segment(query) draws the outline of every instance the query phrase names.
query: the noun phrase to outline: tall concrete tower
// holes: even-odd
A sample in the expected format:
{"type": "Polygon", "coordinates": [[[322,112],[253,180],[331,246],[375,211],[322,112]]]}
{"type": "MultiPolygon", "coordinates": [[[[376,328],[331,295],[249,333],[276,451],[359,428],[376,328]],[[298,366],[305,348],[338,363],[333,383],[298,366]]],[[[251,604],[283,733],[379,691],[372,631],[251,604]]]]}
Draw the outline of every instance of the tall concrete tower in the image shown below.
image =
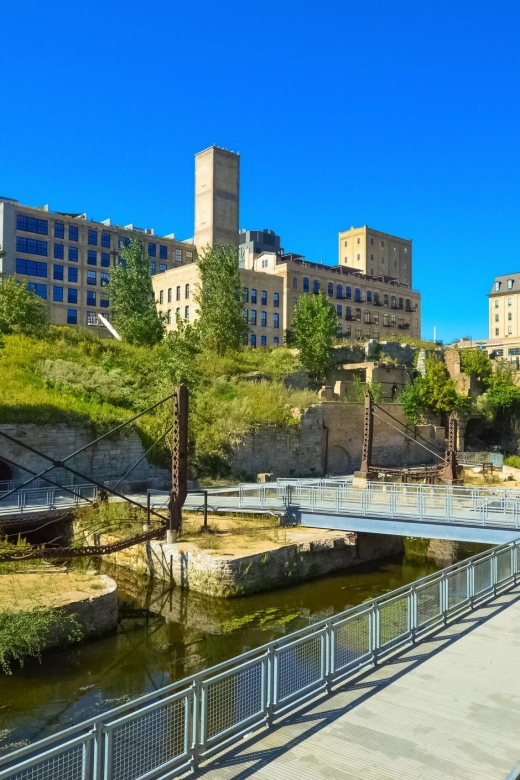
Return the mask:
{"type": "Polygon", "coordinates": [[[239,214],[239,155],[216,146],[213,146],[195,155],[195,216],[194,243],[200,251],[208,245],[212,246],[216,244],[238,246],[239,214]]]}

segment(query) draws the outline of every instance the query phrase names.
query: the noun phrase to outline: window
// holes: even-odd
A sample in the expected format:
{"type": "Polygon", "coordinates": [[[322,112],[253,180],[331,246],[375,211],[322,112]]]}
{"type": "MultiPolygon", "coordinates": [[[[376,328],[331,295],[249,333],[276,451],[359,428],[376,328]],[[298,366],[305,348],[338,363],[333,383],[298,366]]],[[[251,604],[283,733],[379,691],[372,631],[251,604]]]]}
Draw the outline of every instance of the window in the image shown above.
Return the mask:
{"type": "Polygon", "coordinates": [[[262,335],[261,338],[261,346],[266,346],[267,342],[266,336],[264,335],[262,335]]]}
{"type": "Polygon", "coordinates": [[[389,315],[385,313],[383,316],[383,325],[385,326],[389,326],[389,315]]]}
{"type": "Polygon", "coordinates": [[[497,281],[495,283],[495,292],[499,292],[500,290],[501,282],[497,281]]]}
{"type": "Polygon", "coordinates": [[[167,296],[167,300],[169,304],[172,300],[172,288],[168,288],[167,296]]]}
{"type": "Polygon", "coordinates": [[[359,238],[358,236],[357,241],[357,242],[355,243],[360,244],[360,236],[359,238]]]}
{"type": "Polygon", "coordinates": [[[155,258],[156,256],[156,243],[150,243],[152,242],[148,243],[148,256],[151,257],[155,258]]]}
{"type": "Polygon", "coordinates": [[[110,248],[111,246],[111,237],[110,233],[106,232],[102,232],[101,235],[101,246],[105,248],[110,248]]]}
{"type": "Polygon", "coordinates": [[[379,325],[379,312],[378,314],[377,312],[372,315],[373,317],[373,323],[377,325],[378,323],[379,325]]]}
{"type": "Polygon", "coordinates": [[[495,328],[495,336],[499,336],[499,328],[495,328]]]}
{"type": "Polygon", "coordinates": [[[356,339],[360,339],[361,337],[361,330],[360,328],[356,328],[355,331],[355,337],[356,339]]]}
{"type": "Polygon", "coordinates": [[[78,290],[75,288],[69,288],[67,292],[67,302],[73,304],[77,304],[78,300],[78,290]]]}
{"type": "Polygon", "coordinates": [[[508,279],[507,282],[507,288],[508,290],[512,290],[513,288],[513,281],[512,279],[508,279]]]}
{"type": "Polygon", "coordinates": [[[280,345],[279,344],[279,339],[278,337],[274,337],[273,340],[273,344],[276,346],[280,345]]]}
{"type": "Polygon", "coordinates": [[[352,294],[352,290],[350,286],[346,286],[345,291],[345,297],[347,300],[351,300],[352,294]]]}
{"type": "Polygon", "coordinates": [[[88,250],[87,255],[87,263],[90,265],[97,265],[97,252],[94,250],[88,250]]]}
{"type": "Polygon", "coordinates": [[[96,292],[94,291],[88,290],[87,293],[87,305],[92,306],[96,306],[96,292]]]}
{"type": "Polygon", "coordinates": [[[371,236],[370,241],[371,245],[375,244],[374,243],[374,238],[372,237],[371,236]]]}
{"type": "Polygon", "coordinates": [[[68,309],[67,312],[67,323],[70,324],[77,324],[77,310],[73,309],[68,309]]]}
{"type": "Polygon", "coordinates": [[[338,299],[342,299],[343,295],[343,290],[342,285],[338,284],[340,285],[336,285],[336,296],[338,299]]]}
{"type": "Polygon", "coordinates": [[[273,326],[275,329],[279,329],[279,315],[278,313],[274,313],[273,316],[273,326]]]}
{"type": "Polygon", "coordinates": [[[383,304],[384,306],[388,306],[389,304],[389,296],[386,294],[384,294],[383,299],[383,304]]]}
{"type": "Polygon", "coordinates": [[[167,314],[167,324],[171,324],[172,322],[172,313],[171,309],[168,309],[167,314]]]}
{"type": "Polygon", "coordinates": [[[333,297],[334,293],[334,287],[333,283],[328,282],[327,289],[328,295],[329,297],[333,297]]]}
{"type": "Polygon", "coordinates": [[[313,292],[314,294],[318,294],[320,290],[320,284],[319,280],[315,279],[313,282],[313,292]]]}
{"type": "Polygon", "coordinates": [[[382,239],[381,243],[381,247],[384,247],[384,242],[382,239]]]}
{"type": "Polygon", "coordinates": [[[70,247],[69,245],[68,252],[68,258],[69,262],[77,262],[78,260],[78,248],[76,247],[70,247]]]}
{"type": "MultiPolygon", "coordinates": [[[[513,356],[515,356],[520,355],[520,348],[508,348],[508,355],[513,356]]],[[[498,351],[497,349],[497,353],[498,355],[498,351]]]]}
{"type": "Polygon", "coordinates": [[[263,306],[267,306],[267,291],[263,290],[261,292],[261,305],[263,306]]]}
{"type": "Polygon", "coordinates": [[[374,292],[373,299],[374,306],[375,305],[379,305],[380,302],[379,297],[379,292],[374,292]]]}
{"type": "Polygon", "coordinates": [[[364,321],[369,324],[371,321],[370,312],[368,311],[366,311],[364,317],[364,321]]]}
{"type": "Polygon", "coordinates": [[[125,246],[129,246],[130,242],[130,238],[128,237],[123,237],[119,236],[118,239],[118,249],[120,249],[125,246]]]}
{"type": "Polygon", "coordinates": [[[357,257],[358,262],[360,259],[360,255],[358,252],[357,257]]]}
{"type": "Polygon", "coordinates": [[[509,297],[507,299],[507,305],[510,306],[512,305],[512,299],[513,298],[509,297]]]}
{"type": "Polygon", "coordinates": [[[55,222],[54,225],[54,237],[57,238],[64,239],[65,235],[65,227],[63,222],[55,222]]]}
{"type": "MultiPolygon", "coordinates": [[[[508,335],[511,335],[512,333],[512,326],[508,326],[508,335]]],[[[41,297],[45,297],[47,296],[43,296],[41,297]]],[[[38,284],[37,286],[39,286],[38,284]]]]}
{"type": "Polygon", "coordinates": [[[276,308],[280,307],[279,306],[279,293],[276,293],[276,291],[273,295],[273,306],[276,308]]]}
{"type": "Polygon", "coordinates": [[[256,325],[257,323],[257,314],[256,310],[252,309],[251,312],[251,317],[250,324],[252,325],[256,325]]]}
{"type": "Polygon", "coordinates": [[[63,287],[59,286],[53,286],[53,301],[59,302],[63,302],[63,287]]]}
{"type": "Polygon", "coordinates": [[[298,301],[297,297],[293,297],[292,301],[293,307],[293,308],[297,305],[297,301],[298,301]]]}
{"type": "Polygon", "coordinates": [[[55,264],[53,267],[53,278],[56,280],[63,280],[64,278],[64,266],[62,265],[55,264]]]}
{"type": "Polygon", "coordinates": [[[297,279],[297,277],[293,277],[293,289],[296,290],[298,286],[297,279]]]}
{"type": "Polygon", "coordinates": [[[399,309],[403,309],[404,303],[403,299],[401,296],[399,299],[399,304],[398,302],[399,309]]]}
{"type": "Polygon", "coordinates": [[[68,267],[68,282],[77,283],[78,281],[78,269],[74,267],[68,267]]]}
{"type": "Polygon", "coordinates": [[[97,281],[97,275],[95,271],[87,271],[87,284],[90,285],[96,285],[97,281]]]}
{"type": "Polygon", "coordinates": [[[104,267],[109,267],[110,265],[110,257],[109,253],[106,253],[102,252],[101,255],[101,266],[104,267]]]}
{"type": "Polygon", "coordinates": [[[361,292],[360,288],[355,288],[355,295],[354,300],[357,302],[361,302],[361,292]]]}
{"type": "Polygon", "coordinates": [[[43,299],[47,299],[47,288],[45,284],[30,282],[27,285],[27,289],[32,291],[39,297],[43,299]]]}
{"type": "Polygon", "coordinates": [[[243,290],[243,299],[244,303],[248,303],[249,301],[249,289],[248,287],[244,287],[243,290]]]}
{"type": "Polygon", "coordinates": [[[16,258],[16,273],[18,274],[41,277],[47,277],[47,263],[36,261],[16,258]]]}
{"type": "Polygon", "coordinates": [[[186,320],[189,320],[189,306],[185,306],[185,309],[184,316],[186,320]]]}
{"type": "Polygon", "coordinates": [[[372,254],[371,253],[370,258],[371,262],[375,261],[374,260],[374,255],[372,254]]]}
{"type": "Polygon", "coordinates": [[[343,308],[341,304],[337,304],[336,308],[337,314],[338,317],[342,318],[343,314],[343,308]]]}
{"type": "Polygon", "coordinates": [[[22,237],[16,237],[16,251],[26,253],[35,254],[41,256],[47,256],[47,242],[42,240],[33,239],[22,237]]]}
{"type": "Polygon", "coordinates": [[[395,296],[391,296],[391,307],[393,308],[397,308],[397,300],[395,296]]]}
{"type": "Polygon", "coordinates": [[[190,293],[189,284],[188,282],[185,286],[185,298],[189,298],[190,293]]]}
{"type": "Polygon", "coordinates": [[[178,286],[176,288],[176,300],[179,301],[180,301],[181,297],[181,288],[182,287],[178,286]]]}
{"type": "Polygon", "coordinates": [[[88,230],[88,236],[87,241],[88,245],[97,245],[98,241],[98,237],[97,230],[90,228],[88,230]]]}
{"type": "Polygon", "coordinates": [[[344,333],[347,338],[350,338],[351,336],[351,326],[349,325],[347,326],[345,326],[344,333]]]}
{"type": "Polygon", "coordinates": [[[309,278],[307,277],[303,277],[303,292],[304,292],[308,293],[310,289],[310,285],[309,278]]]}
{"type": "Polygon", "coordinates": [[[372,292],[369,290],[367,290],[366,295],[366,299],[367,303],[371,303],[372,301],[372,292]]]}
{"type": "Polygon", "coordinates": [[[357,321],[361,321],[361,310],[360,308],[356,308],[355,311],[355,320],[357,321]]]}
{"type": "Polygon", "coordinates": [[[348,246],[348,242],[346,239],[344,242],[344,246],[346,247],[348,246]]]}
{"type": "Polygon", "coordinates": [[[151,275],[155,275],[156,271],[156,262],[154,261],[150,261],[150,271],[151,275]]]}
{"type": "Polygon", "coordinates": [[[262,311],[261,314],[261,325],[262,327],[266,327],[267,325],[267,313],[264,311],[262,311]]]}
{"type": "Polygon", "coordinates": [[[69,241],[73,241],[77,242],[79,239],[79,230],[78,226],[73,225],[69,225],[68,229],[68,233],[69,241]]]}
{"type": "Polygon", "coordinates": [[[251,334],[250,339],[250,344],[252,348],[256,348],[256,336],[255,334],[251,334]]]}
{"type": "Polygon", "coordinates": [[[510,312],[508,312],[508,321],[512,321],[512,313],[510,312]]]}
{"type": "Polygon", "coordinates": [[[352,311],[350,306],[346,306],[345,309],[345,319],[347,320],[351,320],[352,318],[352,311]]]}
{"type": "Polygon", "coordinates": [[[167,268],[167,264],[165,263],[160,263],[159,266],[159,272],[162,273],[166,272],[167,268]]]}
{"type": "Polygon", "coordinates": [[[498,299],[495,299],[494,302],[494,307],[497,308],[499,307],[499,303],[498,299]]]}
{"type": "Polygon", "coordinates": [[[159,297],[159,303],[162,304],[164,303],[164,291],[162,290],[160,290],[159,297]]]}
{"type": "Polygon", "coordinates": [[[186,257],[187,263],[191,263],[193,260],[193,252],[191,251],[186,251],[186,257]]]}
{"type": "Polygon", "coordinates": [[[256,304],[257,302],[257,290],[253,288],[251,290],[251,302],[252,304],[256,304]]]}
{"type": "Polygon", "coordinates": [[[53,254],[54,258],[59,259],[64,259],[64,245],[62,244],[54,244],[54,250],[53,254]]]}
{"type": "Polygon", "coordinates": [[[17,214],[17,230],[35,233],[42,235],[48,235],[48,221],[20,214],[17,214]]]}
{"type": "Polygon", "coordinates": [[[394,314],[390,315],[390,320],[391,326],[395,327],[396,325],[396,315],[392,315],[394,314]]]}
{"type": "Polygon", "coordinates": [[[182,250],[178,249],[175,249],[174,252],[174,258],[175,262],[177,262],[181,263],[182,261],[182,250]]]}
{"type": "Polygon", "coordinates": [[[159,250],[159,255],[160,259],[165,260],[169,259],[168,258],[168,247],[165,245],[160,245],[159,250]]]}
{"type": "Polygon", "coordinates": [[[177,307],[175,311],[176,313],[176,317],[178,314],[180,318],[180,307],[177,307]]]}
{"type": "Polygon", "coordinates": [[[100,296],[100,307],[104,308],[108,308],[109,306],[109,296],[105,293],[101,293],[100,296]]]}

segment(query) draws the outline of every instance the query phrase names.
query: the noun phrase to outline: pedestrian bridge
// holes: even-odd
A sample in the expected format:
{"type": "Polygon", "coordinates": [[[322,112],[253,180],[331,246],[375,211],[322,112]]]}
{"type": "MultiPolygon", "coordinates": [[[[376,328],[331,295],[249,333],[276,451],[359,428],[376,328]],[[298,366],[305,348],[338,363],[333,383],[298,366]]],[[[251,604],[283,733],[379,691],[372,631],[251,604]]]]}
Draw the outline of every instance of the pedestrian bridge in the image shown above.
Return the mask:
{"type": "Polygon", "coordinates": [[[193,770],[207,780],[271,780],[275,778],[365,780],[502,780],[519,777],[510,773],[520,757],[520,685],[518,679],[518,647],[520,643],[520,540],[492,549],[408,585],[207,669],[0,758],[0,780],[155,780],[189,776],[193,770]]]}

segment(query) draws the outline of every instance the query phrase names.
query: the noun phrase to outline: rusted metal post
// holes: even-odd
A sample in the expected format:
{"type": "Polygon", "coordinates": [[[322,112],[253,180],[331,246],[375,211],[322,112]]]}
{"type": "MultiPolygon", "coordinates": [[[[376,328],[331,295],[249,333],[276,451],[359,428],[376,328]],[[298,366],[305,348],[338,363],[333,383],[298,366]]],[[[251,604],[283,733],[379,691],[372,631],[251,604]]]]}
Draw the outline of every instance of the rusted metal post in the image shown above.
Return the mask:
{"type": "Polygon", "coordinates": [[[188,389],[183,385],[176,388],[173,400],[172,460],[172,481],[169,505],[169,518],[167,532],[167,542],[172,544],[175,540],[176,534],[180,529],[182,521],[182,508],[185,502],[187,494],[187,458],[188,436],[188,389]]]}
{"type": "Polygon", "coordinates": [[[457,444],[457,419],[455,414],[453,411],[450,415],[448,425],[448,439],[443,470],[443,481],[452,486],[457,480],[457,452],[456,448],[457,444]]]}

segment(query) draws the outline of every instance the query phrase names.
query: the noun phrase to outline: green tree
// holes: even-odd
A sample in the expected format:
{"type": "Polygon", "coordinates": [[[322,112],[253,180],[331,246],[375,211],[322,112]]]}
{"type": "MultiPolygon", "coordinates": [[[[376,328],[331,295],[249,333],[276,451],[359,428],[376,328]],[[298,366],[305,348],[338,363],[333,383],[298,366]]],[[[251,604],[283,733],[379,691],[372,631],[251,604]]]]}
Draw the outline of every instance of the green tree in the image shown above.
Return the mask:
{"type": "Polygon", "coordinates": [[[48,321],[48,311],[46,302],[27,287],[27,282],[18,280],[14,276],[6,277],[0,274],[0,332],[9,333],[16,331],[28,333],[40,331],[48,321]]]}
{"type": "Polygon", "coordinates": [[[248,325],[244,315],[243,290],[239,273],[238,250],[234,247],[216,246],[212,248],[208,246],[197,258],[200,277],[199,285],[195,292],[194,298],[199,310],[199,325],[201,338],[205,348],[212,350],[220,356],[231,350],[237,350],[243,345],[248,333],[248,325]]]}
{"type": "Polygon", "coordinates": [[[459,395],[444,363],[436,357],[426,359],[425,366],[425,375],[415,379],[413,383],[406,385],[399,397],[399,402],[403,404],[405,415],[409,421],[415,424],[419,423],[423,415],[427,413],[438,415],[447,415],[454,411],[461,412],[468,412],[471,406],[471,399],[459,395]]]}
{"type": "Polygon", "coordinates": [[[311,378],[320,382],[326,375],[329,367],[334,341],[337,335],[337,318],[335,310],[321,290],[317,295],[303,295],[299,299],[293,313],[292,330],[295,344],[299,350],[301,361],[308,371],[311,378]]]}
{"type": "Polygon", "coordinates": [[[151,346],[161,341],[164,334],[164,324],[162,315],[157,311],[150,270],[150,266],[143,243],[138,240],[134,240],[121,251],[123,262],[115,265],[111,270],[108,288],[113,312],[113,323],[123,340],[135,345],[151,346]]]}
{"type": "Polygon", "coordinates": [[[168,332],[157,352],[156,364],[158,373],[165,385],[161,389],[161,395],[169,394],[176,385],[185,384],[189,387],[195,386],[200,379],[201,373],[196,358],[201,350],[198,323],[191,324],[176,314],[176,329],[168,332]]]}
{"type": "Polygon", "coordinates": [[[464,373],[469,374],[474,374],[479,380],[486,381],[492,375],[492,365],[488,356],[483,350],[476,348],[469,349],[464,349],[460,351],[461,368],[464,373]]]}

